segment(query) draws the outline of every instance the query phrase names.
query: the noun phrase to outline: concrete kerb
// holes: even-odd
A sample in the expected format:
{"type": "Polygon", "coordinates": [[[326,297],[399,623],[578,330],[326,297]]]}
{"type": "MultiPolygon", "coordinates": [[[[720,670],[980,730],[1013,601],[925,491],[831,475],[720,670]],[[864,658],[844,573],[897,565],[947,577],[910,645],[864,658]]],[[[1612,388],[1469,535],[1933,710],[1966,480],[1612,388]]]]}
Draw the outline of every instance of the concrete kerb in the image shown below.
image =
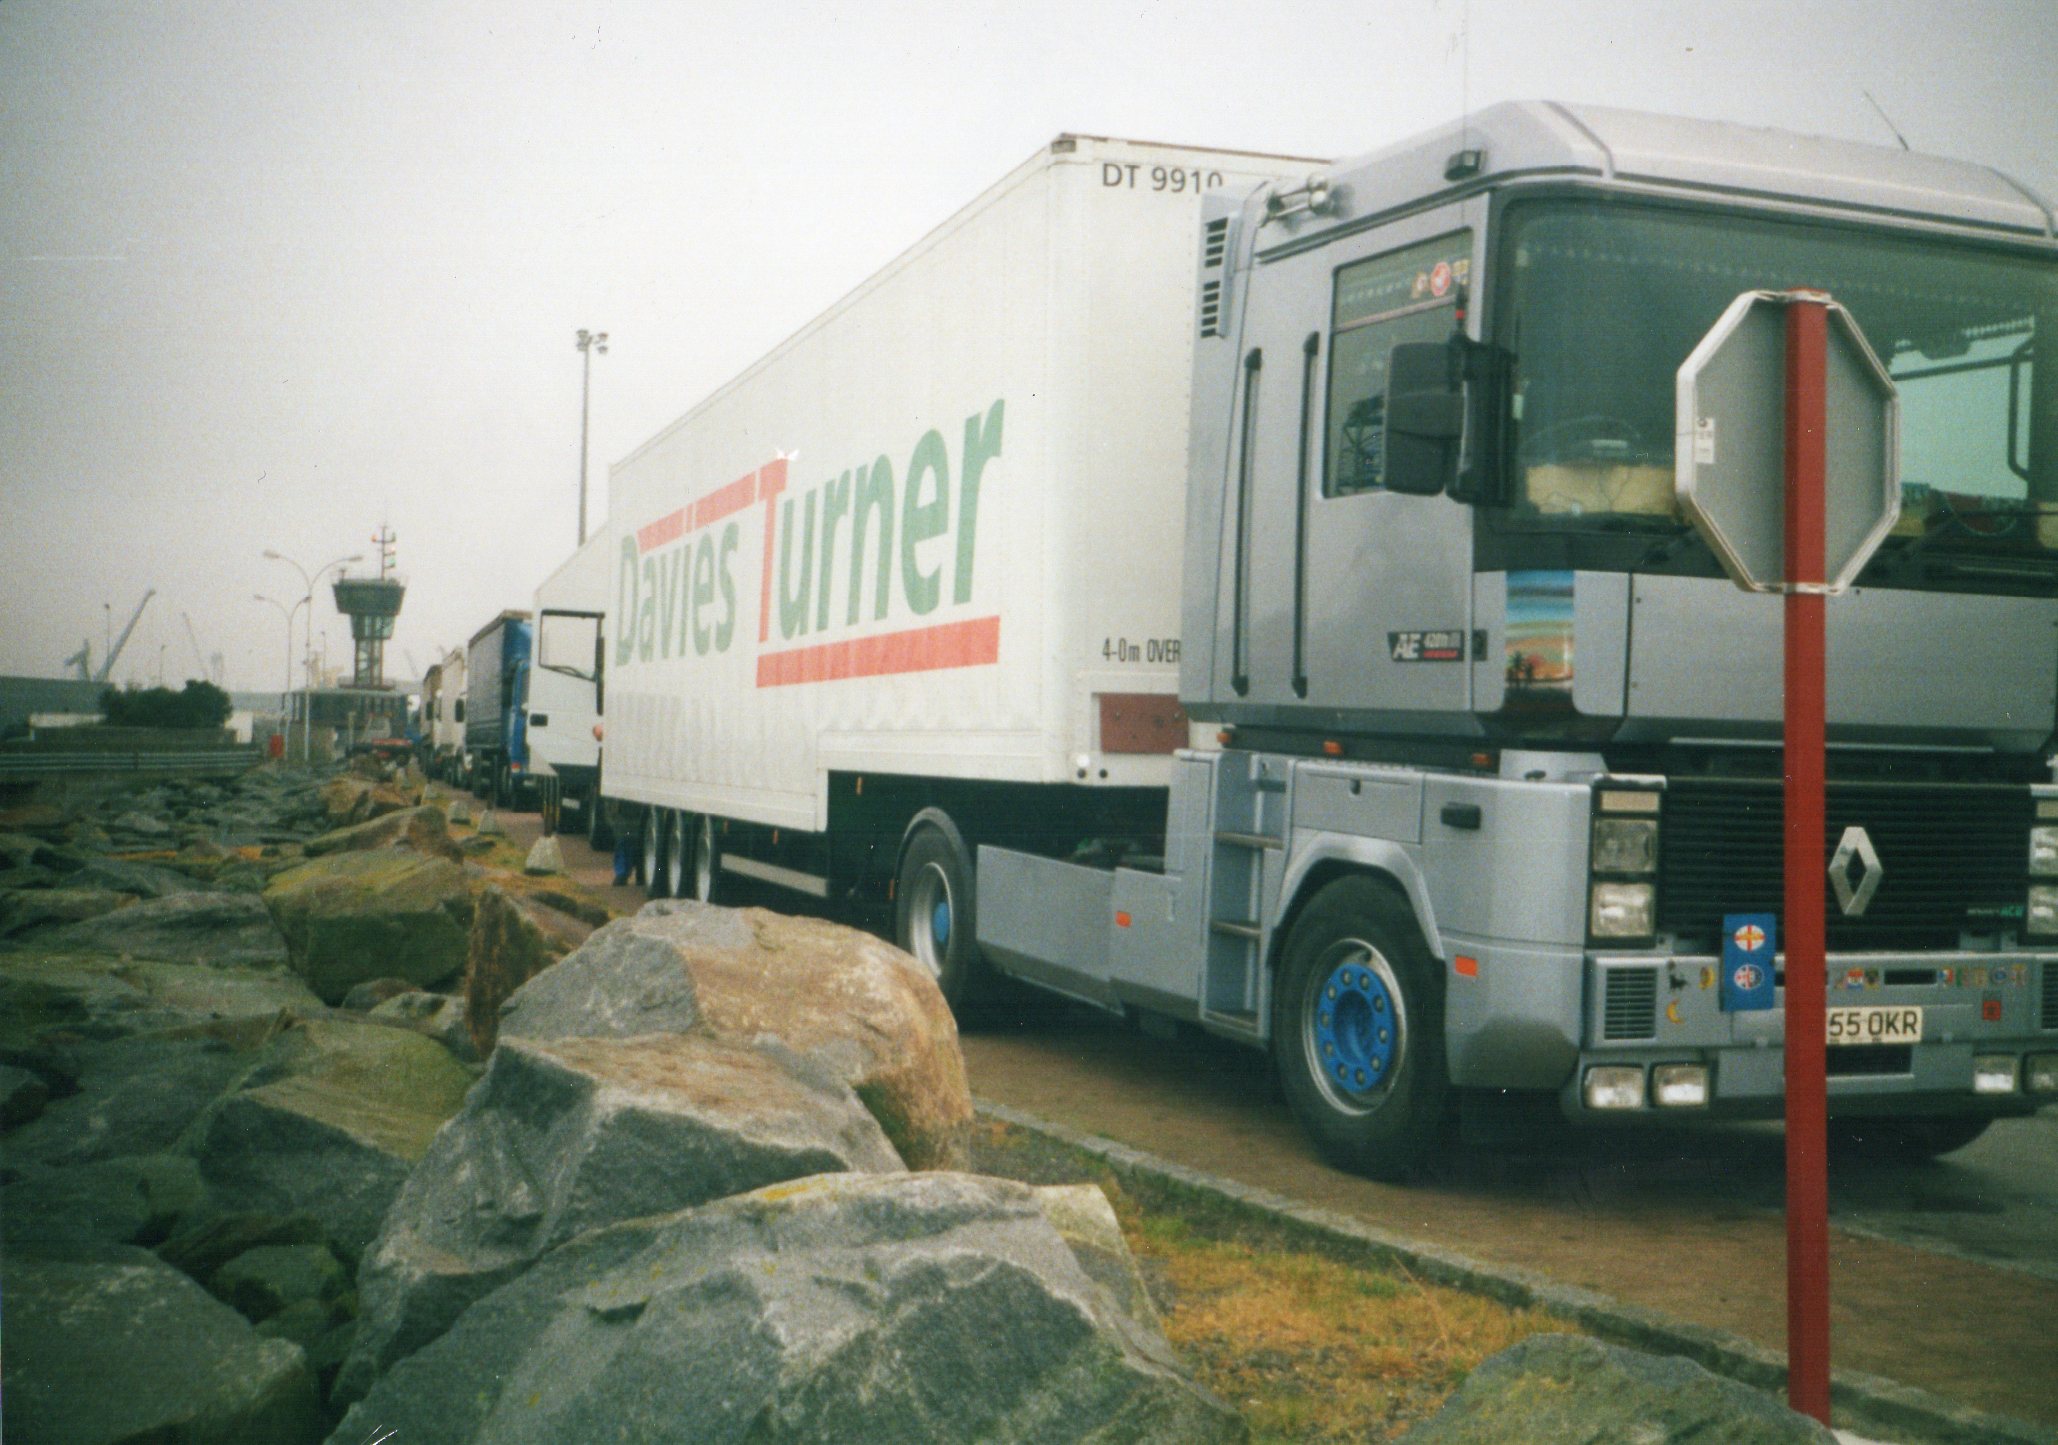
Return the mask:
{"type": "MultiPolygon", "coordinates": [[[[1441,1247],[1393,1234],[1351,1216],[1301,1204],[1275,1193],[1196,1170],[1103,1137],[1086,1135],[1009,1106],[974,1098],[979,1115],[1041,1135],[1105,1162],[1119,1178],[1129,1176],[1162,1189],[1187,1192],[1254,1213],[1281,1227],[1399,1262],[1421,1279],[1484,1296],[1510,1306],[1544,1308],[1606,1341],[1649,1352],[1684,1356],[1712,1372],[1782,1397],[1787,1377],[1784,1356],[1726,1331],[1695,1325],[1519,1269],[1487,1264],[1441,1247]]],[[[2058,1431],[1957,1405],[1914,1387],[1860,1372],[1834,1371],[1831,1404],[1841,1427],[1907,1445],[2058,1445],[2058,1431]]]]}

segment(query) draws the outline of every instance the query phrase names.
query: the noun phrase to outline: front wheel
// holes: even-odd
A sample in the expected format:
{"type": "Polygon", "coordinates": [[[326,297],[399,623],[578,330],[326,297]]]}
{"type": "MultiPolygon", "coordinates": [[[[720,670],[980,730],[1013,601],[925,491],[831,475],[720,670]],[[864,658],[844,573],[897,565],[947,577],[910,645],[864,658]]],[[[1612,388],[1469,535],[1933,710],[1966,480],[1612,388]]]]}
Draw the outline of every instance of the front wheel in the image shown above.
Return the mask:
{"type": "Polygon", "coordinates": [[[561,824],[561,781],[554,777],[540,780],[537,785],[538,793],[538,804],[543,836],[554,836],[559,832],[561,824]]]}
{"type": "Polygon", "coordinates": [[[1441,971],[1429,956],[1409,909],[1389,888],[1366,877],[1345,877],[1323,887],[1302,911],[1285,944],[1274,1001],[1272,1047],[1289,1105],[1324,1157],[1335,1166],[1376,1179],[1397,1180],[1412,1176],[1443,1137],[1449,1093],[1443,1047],[1441,971]]]}
{"type": "Polygon", "coordinates": [[[990,990],[984,964],[975,942],[975,890],[970,851],[949,816],[931,808],[919,815],[910,829],[895,886],[896,941],[930,973],[961,1022],[981,1004],[990,990]]]}
{"type": "Polygon", "coordinates": [[[605,816],[605,804],[601,796],[598,780],[589,784],[582,796],[582,807],[587,841],[591,847],[600,852],[609,851],[613,846],[612,830],[605,816]]]}

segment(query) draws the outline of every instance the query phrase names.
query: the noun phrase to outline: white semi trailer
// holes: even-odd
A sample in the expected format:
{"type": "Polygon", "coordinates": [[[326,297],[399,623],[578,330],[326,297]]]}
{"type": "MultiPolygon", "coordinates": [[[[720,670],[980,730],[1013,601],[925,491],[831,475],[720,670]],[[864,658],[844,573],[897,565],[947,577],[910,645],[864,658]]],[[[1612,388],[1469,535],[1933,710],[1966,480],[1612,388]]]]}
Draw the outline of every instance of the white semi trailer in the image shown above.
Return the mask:
{"type": "Polygon", "coordinates": [[[1901,1147],[1938,1152],[2058,1095],[2058,793],[2048,764],[2058,697],[2058,368],[2038,358],[2058,324],[2058,223],[2047,205],[1991,169],[1863,146],[1593,108],[1524,103],[1338,166],[1064,136],[613,471],[605,793],[642,810],[652,890],[715,897],[737,875],[827,899],[891,906],[896,934],[964,1008],[998,972],[1113,1010],[1168,1016],[1271,1051],[1296,1112],[1330,1159],[1377,1176],[1405,1175],[1433,1148],[1454,1100],[1529,1094],[1580,1118],[1777,1114],[1783,1024],[1776,986],[1780,893],[1779,607],[1733,589],[1673,501],[1676,368],[1739,291],[1818,286],[1848,307],[1901,388],[1902,519],[1852,592],[1830,603],[1828,827],[1830,1111],[1901,1147]]]}

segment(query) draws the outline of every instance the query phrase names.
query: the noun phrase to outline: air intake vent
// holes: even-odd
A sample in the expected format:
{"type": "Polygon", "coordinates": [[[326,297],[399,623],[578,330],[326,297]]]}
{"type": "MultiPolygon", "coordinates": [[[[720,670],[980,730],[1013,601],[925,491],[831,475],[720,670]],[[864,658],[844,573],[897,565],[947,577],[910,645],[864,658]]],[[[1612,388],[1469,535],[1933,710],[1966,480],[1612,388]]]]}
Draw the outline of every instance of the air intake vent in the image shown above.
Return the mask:
{"type": "Polygon", "coordinates": [[[1604,969],[1603,1039],[1610,1041],[1645,1039],[1655,1036],[1657,984],[1657,971],[1654,966],[1604,969]]]}
{"type": "Polygon", "coordinates": [[[2048,960],[2043,965],[2041,997],[2041,1027],[2047,1030],[2058,1030],[2058,965],[2048,960]]]}
{"type": "Polygon", "coordinates": [[[1222,335],[1221,324],[1221,302],[1222,284],[1220,280],[1210,280],[1202,283],[1199,319],[1199,334],[1204,337],[1216,337],[1222,335]]]}
{"type": "Polygon", "coordinates": [[[1228,218],[1224,217],[1207,222],[1204,231],[1203,268],[1213,268],[1221,266],[1225,258],[1227,244],[1228,218]]]}

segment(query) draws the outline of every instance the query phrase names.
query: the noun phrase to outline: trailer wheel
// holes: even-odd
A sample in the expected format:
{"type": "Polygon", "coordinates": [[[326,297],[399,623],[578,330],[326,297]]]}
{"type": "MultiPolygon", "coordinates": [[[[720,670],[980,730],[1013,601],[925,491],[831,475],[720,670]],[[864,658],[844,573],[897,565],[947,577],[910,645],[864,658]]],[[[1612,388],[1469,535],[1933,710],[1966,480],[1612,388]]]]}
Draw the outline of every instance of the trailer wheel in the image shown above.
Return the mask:
{"type": "MultiPolygon", "coordinates": [[[[710,904],[718,902],[727,891],[721,884],[720,849],[715,826],[716,821],[712,815],[700,814],[692,828],[691,849],[691,873],[687,881],[693,899],[710,904]]],[[[682,841],[686,835],[682,828],[682,841]]]]}
{"type": "Polygon", "coordinates": [[[976,900],[971,853],[949,816],[937,810],[925,809],[911,824],[895,886],[896,939],[933,977],[961,1022],[984,1001],[989,990],[987,973],[975,941],[976,900]]]}
{"type": "Polygon", "coordinates": [[[643,820],[642,877],[647,897],[654,899],[665,897],[666,859],[665,845],[668,829],[669,811],[651,806],[645,810],[643,820]]]}
{"type": "Polygon", "coordinates": [[[664,897],[687,898],[689,860],[691,856],[690,821],[688,813],[673,811],[667,815],[665,830],[664,897]]]}
{"type": "Polygon", "coordinates": [[[1428,955],[1410,911],[1392,891],[1371,879],[1357,875],[1330,882],[1310,900],[1287,938],[1275,994],[1273,1040],[1276,1063],[1290,1106],[1325,1158],[1338,1167],[1376,1179],[1395,1180],[1412,1176],[1442,1135],[1448,1097],[1442,1028],[1441,973],[1428,955]]]}

